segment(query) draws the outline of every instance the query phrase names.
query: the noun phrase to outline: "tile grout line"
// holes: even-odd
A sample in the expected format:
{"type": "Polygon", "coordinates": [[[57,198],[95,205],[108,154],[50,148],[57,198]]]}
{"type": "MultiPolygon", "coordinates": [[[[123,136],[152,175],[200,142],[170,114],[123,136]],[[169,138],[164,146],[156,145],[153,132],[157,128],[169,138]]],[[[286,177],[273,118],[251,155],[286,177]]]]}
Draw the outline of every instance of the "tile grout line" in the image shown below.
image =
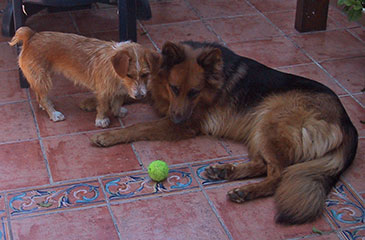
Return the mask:
{"type": "Polygon", "coordinates": [[[224,221],[220,215],[214,204],[209,197],[200,181],[199,182],[193,170],[191,165],[189,165],[190,171],[192,172],[193,176],[193,177],[198,184],[198,185],[207,201],[213,212],[215,214],[218,221],[221,225],[229,240],[233,240],[232,234],[230,232],[224,221]]]}
{"type": "Polygon", "coordinates": [[[53,179],[49,165],[48,159],[46,153],[42,138],[40,134],[40,131],[38,123],[36,117],[35,111],[31,100],[30,95],[29,89],[27,89],[28,101],[30,107],[36,129],[37,135],[41,149],[43,157],[44,162],[46,166],[47,173],[49,178],[50,184],[53,184],[53,179]]]}
{"type": "Polygon", "coordinates": [[[139,21],[138,22],[139,26],[141,27],[144,32],[144,34],[145,32],[148,39],[149,39],[156,50],[160,53],[161,53],[161,50],[153,40],[148,31],[146,27],[139,21]]]}
{"type": "MultiPolygon", "coordinates": [[[[356,101],[361,107],[365,108],[361,102],[354,97],[350,91],[346,88],[335,78],[316,60],[293,40],[292,38],[278,27],[268,18],[260,11],[259,10],[260,15],[265,18],[265,20],[278,30],[286,38],[297,48],[304,54],[316,65],[323,71],[337,84],[348,94],[350,95],[352,99],[356,101]]],[[[247,3],[258,11],[255,6],[251,4],[248,0],[245,0],[247,3]]],[[[327,31],[322,31],[325,32],[329,32],[329,30],[325,30],[327,31]]],[[[318,32],[314,32],[313,34],[317,33],[318,32]]],[[[332,30],[335,31],[337,30],[332,30]]]]}
{"type": "Polygon", "coordinates": [[[98,181],[102,190],[103,193],[106,201],[106,205],[107,207],[116,231],[117,231],[117,233],[119,240],[123,240],[122,236],[121,235],[120,231],[117,224],[116,218],[113,212],[112,211],[109,199],[103,184],[101,178],[98,178],[98,181]]]}
{"type": "Polygon", "coordinates": [[[70,11],[66,12],[68,13],[69,17],[70,18],[73,25],[77,33],[77,34],[81,34],[79,29],[77,25],[75,20],[70,11]]]}

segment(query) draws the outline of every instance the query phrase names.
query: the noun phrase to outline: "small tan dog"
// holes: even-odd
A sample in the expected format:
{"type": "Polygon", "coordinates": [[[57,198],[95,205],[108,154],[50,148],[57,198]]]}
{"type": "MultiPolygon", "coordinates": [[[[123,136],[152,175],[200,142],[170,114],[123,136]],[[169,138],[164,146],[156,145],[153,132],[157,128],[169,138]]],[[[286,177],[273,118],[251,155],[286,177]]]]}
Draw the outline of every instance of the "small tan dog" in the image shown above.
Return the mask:
{"type": "Polygon", "coordinates": [[[68,33],[50,32],[41,32],[37,33],[28,27],[22,27],[17,30],[15,35],[9,43],[12,46],[20,42],[24,43],[19,57],[19,65],[36,96],[38,102],[41,108],[46,110],[52,121],[61,121],[65,119],[64,115],[60,112],[56,111],[52,103],[48,98],[48,93],[52,86],[52,73],[60,73],[71,80],[75,83],[86,87],[94,92],[97,101],[95,126],[106,128],[110,122],[107,114],[109,110],[116,116],[124,117],[127,112],[125,108],[121,107],[124,101],[128,96],[134,99],[140,99],[146,96],[147,90],[146,86],[147,82],[154,73],[159,68],[160,56],[157,52],[147,49],[136,43],[130,42],[109,42],[68,33]]]}

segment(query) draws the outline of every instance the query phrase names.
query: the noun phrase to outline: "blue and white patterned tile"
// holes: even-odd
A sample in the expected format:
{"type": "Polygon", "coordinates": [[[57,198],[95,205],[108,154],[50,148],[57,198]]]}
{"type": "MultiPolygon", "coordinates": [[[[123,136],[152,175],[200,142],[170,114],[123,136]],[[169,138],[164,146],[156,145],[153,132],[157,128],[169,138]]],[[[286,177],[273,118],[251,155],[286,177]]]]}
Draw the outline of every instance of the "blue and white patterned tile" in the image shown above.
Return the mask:
{"type": "Polygon", "coordinates": [[[353,189],[341,181],[339,181],[328,196],[328,198],[326,201],[326,212],[332,224],[337,228],[345,229],[351,227],[360,225],[364,225],[365,221],[365,210],[363,201],[354,193],[353,189]]]}
{"type": "Polygon", "coordinates": [[[92,181],[90,182],[86,182],[74,184],[38,189],[34,189],[26,191],[10,193],[8,194],[9,210],[10,217],[13,217],[25,214],[33,214],[42,212],[59,210],[78,207],[88,205],[106,203],[98,181],[92,181]]]}
{"type": "Polygon", "coordinates": [[[151,180],[147,173],[138,174],[136,175],[115,177],[102,179],[103,184],[108,198],[112,201],[113,200],[129,199],[129,198],[145,196],[155,194],[161,194],[159,193],[178,191],[196,188],[198,187],[198,185],[195,180],[194,180],[189,168],[181,168],[177,169],[170,169],[167,179],[161,182],[156,182],[151,180]]]}
{"type": "Polygon", "coordinates": [[[347,230],[342,231],[338,234],[340,235],[342,239],[347,240],[361,240],[365,239],[365,225],[359,227],[347,230]]]}

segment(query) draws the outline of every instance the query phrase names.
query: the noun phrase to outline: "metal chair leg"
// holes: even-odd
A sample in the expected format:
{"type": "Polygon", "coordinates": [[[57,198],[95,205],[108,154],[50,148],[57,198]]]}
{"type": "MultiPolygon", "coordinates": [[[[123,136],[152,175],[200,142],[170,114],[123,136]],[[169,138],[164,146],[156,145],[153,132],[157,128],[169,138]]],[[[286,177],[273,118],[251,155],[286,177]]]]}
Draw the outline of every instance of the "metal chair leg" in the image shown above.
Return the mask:
{"type": "Polygon", "coordinates": [[[120,41],[122,41],[131,40],[135,42],[137,41],[136,24],[136,0],[118,0],[119,20],[119,35],[120,41]]]}

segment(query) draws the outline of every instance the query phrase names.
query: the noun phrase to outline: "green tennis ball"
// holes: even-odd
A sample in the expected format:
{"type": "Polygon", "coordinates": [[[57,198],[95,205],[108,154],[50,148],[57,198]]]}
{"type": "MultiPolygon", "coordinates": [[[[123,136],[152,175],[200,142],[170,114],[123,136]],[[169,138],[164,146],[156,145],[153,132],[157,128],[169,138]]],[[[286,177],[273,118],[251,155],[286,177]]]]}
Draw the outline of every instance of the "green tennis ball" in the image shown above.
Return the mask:
{"type": "Polygon", "coordinates": [[[157,182],[160,182],[167,178],[168,176],[169,169],[167,164],[166,163],[166,162],[160,160],[156,160],[156,161],[151,162],[149,166],[148,167],[148,173],[151,179],[157,182]]]}

